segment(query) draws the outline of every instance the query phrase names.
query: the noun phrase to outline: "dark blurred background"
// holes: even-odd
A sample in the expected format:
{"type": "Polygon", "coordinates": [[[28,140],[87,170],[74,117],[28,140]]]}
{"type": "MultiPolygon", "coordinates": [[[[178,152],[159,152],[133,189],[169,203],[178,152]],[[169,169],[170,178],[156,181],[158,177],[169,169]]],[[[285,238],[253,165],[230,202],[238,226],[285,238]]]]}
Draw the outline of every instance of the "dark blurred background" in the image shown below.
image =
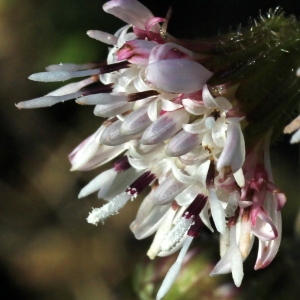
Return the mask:
{"type": "MultiPolygon", "coordinates": [[[[63,62],[82,63],[104,59],[107,52],[106,46],[85,36],[88,29],[97,29],[114,33],[123,23],[102,11],[103,0],[42,0],[0,0],[0,159],[0,279],[1,299],[64,299],[68,300],[121,299],[152,299],[153,285],[147,285],[146,278],[159,278],[161,271],[159,257],[154,268],[145,257],[152,238],[136,242],[128,227],[135,215],[139,200],[128,204],[119,215],[111,217],[104,226],[93,227],[85,220],[92,206],[99,206],[103,203],[94,196],[78,200],[77,195],[81,187],[98,174],[99,170],[86,173],[70,173],[67,156],[78,143],[97,129],[103,121],[93,115],[91,107],[83,107],[70,102],[39,110],[20,111],[15,108],[14,103],[44,95],[61,85],[30,82],[27,78],[30,74],[42,71],[47,65],[63,62]]],[[[197,280],[191,287],[196,293],[174,296],[170,299],[295,299],[300,292],[300,268],[299,241],[300,236],[299,197],[299,147],[290,145],[284,137],[271,148],[276,184],[288,194],[288,202],[283,212],[284,236],[279,254],[270,267],[262,271],[253,272],[257,245],[245,263],[246,275],[242,287],[236,293],[228,293],[226,282],[230,282],[230,276],[216,279],[206,279],[213,262],[218,259],[217,237],[206,233],[193,246],[202,245],[200,254],[192,258],[201,266],[196,270],[197,280]]],[[[264,12],[280,4],[287,13],[300,16],[300,6],[298,1],[248,1],[218,0],[152,1],[142,1],[158,16],[165,16],[169,6],[174,8],[168,31],[179,37],[206,37],[226,32],[231,28],[238,28],[239,24],[246,26],[250,17],[257,17],[260,9],[264,12]]]]}

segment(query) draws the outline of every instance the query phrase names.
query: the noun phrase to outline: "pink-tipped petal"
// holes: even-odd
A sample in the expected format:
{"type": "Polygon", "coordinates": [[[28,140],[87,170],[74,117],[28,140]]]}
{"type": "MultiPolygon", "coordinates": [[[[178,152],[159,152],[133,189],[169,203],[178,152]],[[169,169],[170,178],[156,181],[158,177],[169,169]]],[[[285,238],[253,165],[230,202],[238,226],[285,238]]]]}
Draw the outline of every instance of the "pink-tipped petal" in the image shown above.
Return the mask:
{"type": "Polygon", "coordinates": [[[256,263],[254,268],[255,270],[264,268],[270,264],[276,255],[278,251],[281,241],[282,227],[281,212],[276,209],[277,204],[275,200],[273,195],[267,194],[265,202],[265,210],[267,211],[275,226],[277,231],[277,237],[271,241],[267,241],[259,240],[259,249],[257,258],[256,263]]]}
{"type": "Polygon", "coordinates": [[[141,65],[146,65],[148,64],[149,56],[151,51],[155,45],[153,42],[144,40],[133,40],[124,44],[121,49],[120,49],[116,52],[116,56],[118,61],[125,60],[129,61],[131,63],[141,65]]]}
{"type": "Polygon", "coordinates": [[[149,64],[154,63],[158,61],[172,59],[178,59],[189,58],[192,56],[192,52],[185,48],[176,44],[172,43],[166,43],[164,44],[155,46],[152,50],[149,59],[149,64]]]}
{"type": "Polygon", "coordinates": [[[269,241],[274,239],[278,236],[278,232],[276,227],[271,219],[266,213],[266,212],[261,209],[258,212],[255,222],[255,226],[251,227],[253,232],[260,240],[265,241],[269,241]]]}

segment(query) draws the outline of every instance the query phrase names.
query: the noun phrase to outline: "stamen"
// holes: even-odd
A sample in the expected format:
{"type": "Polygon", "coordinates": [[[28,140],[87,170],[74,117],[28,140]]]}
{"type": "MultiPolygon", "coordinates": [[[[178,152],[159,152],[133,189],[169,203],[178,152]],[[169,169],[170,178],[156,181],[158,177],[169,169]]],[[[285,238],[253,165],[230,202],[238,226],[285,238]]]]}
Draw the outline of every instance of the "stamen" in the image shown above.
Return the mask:
{"type": "MultiPolygon", "coordinates": [[[[88,95],[100,93],[111,93],[113,90],[113,84],[108,84],[106,85],[94,85],[87,87],[81,89],[82,93],[82,95],[88,95]]],[[[96,78],[99,76],[94,76],[91,78],[96,77],[96,78]]]]}
{"type": "Polygon", "coordinates": [[[153,175],[149,170],[142,175],[127,188],[126,191],[127,194],[133,196],[131,197],[136,197],[149,185],[154,181],[155,177],[154,173],[153,175]]]}
{"type": "Polygon", "coordinates": [[[128,160],[128,158],[126,155],[120,158],[114,163],[114,167],[115,171],[120,172],[124,171],[130,168],[131,166],[128,160]]]}
{"type": "Polygon", "coordinates": [[[213,110],[209,115],[209,117],[213,117],[215,121],[219,118],[220,118],[220,111],[216,110],[213,110]]]}
{"type": "Polygon", "coordinates": [[[128,102],[131,102],[147,98],[153,96],[159,95],[159,93],[157,91],[153,90],[148,90],[150,91],[145,91],[141,92],[133,93],[127,95],[128,102]]]}
{"type": "Polygon", "coordinates": [[[207,187],[210,187],[214,185],[215,171],[215,165],[213,161],[211,159],[210,163],[209,168],[207,173],[206,182],[207,187]]]}
{"type": "Polygon", "coordinates": [[[199,215],[202,210],[206,204],[208,197],[202,194],[198,194],[196,197],[186,210],[184,214],[184,217],[188,219],[194,216],[199,215]]]}
{"type": "Polygon", "coordinates": [[[119,195],[115,198],[100,208],[93,209],[93,210],[89,215],[86,222],[96,225],[100,222],[104,222],[106,218],[117,213],[127,202],[130,198],[130,197],[131,196],[126,193],[124,193],[119,195]]]}
{"type": "Polygon", "coordinates": [[[197,237],[199,235],[204,224],[201,218],[197,215],[196,215],[194,219],[194,221],[189,229],[187,233],[188,236],[193,237],[197,237]]]}
{"type": "Polygon", "coordinates": [[[191,226],[193,222],[193,217],[189,218],[187,218],[184,214],[175,225],[172,230],[167,233],[161,244],[161,250],[165,252],[169,252],[180,242],[191,226]]]}

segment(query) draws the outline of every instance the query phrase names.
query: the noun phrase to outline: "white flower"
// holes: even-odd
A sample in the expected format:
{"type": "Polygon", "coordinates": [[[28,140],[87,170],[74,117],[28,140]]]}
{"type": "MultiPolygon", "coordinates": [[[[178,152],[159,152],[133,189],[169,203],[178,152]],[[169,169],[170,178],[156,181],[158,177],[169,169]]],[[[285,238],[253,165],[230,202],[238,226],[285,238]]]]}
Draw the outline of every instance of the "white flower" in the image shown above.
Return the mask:
{"type": "MultiPolygon", "coordinates": [[[[262,268],[269,264],[277,252],[281,235],[281,219],[280,210],[287,199],[273,184],[268,159],[268,142],[263,148],[264,138],[251,148],[246,150],[243,132],[244,116],[238,109],[235,102],[220,96],[214,96],[207,82],[213,74],[198,62],[194,53],[180,45],[165,41],[160,35],[160,24],[166,19],[154,17],[147,8],[135,0],[111,0],[104,5],[104,10],[129,23],[113,35],[96,30],[88,31],[88,35],[111,46],[106,63],[51,65],[44,72],[31,75],[32,80],[49,82],[66,80],[79,77],[89,77],[79,82],[69,84],[45,96],[17,104],[17,108],[31,108],[48,106],[71,99],[82,105],[95,105],[94,115],[108,118],[97,131],[81,143],[69,156],[73,170],[89,170],[100,166],[120,156],[113,167],[98,175],[80,191],[79,198],[98,192],[98,197],[108,201],[102,207],[93,209],[87,218],[88,222],[96,225],[122,209],[130,199],[136,198],[147,186],[151,187],[130,227],[137,240],[156,234],[147,254],[151,258],[169,255],[181,249],[176,261],[169,271],[156,298],[161,299],[167,292],[176,278],[185,255],[193,239],[199,235],[204,225],[214,232],[214,226],[220,234],[220,247],[221,259],[210,275],[232,272],[235,285],[240,286],[243,276],[243,262],[250,252],[255,235],[259,240],[259,253],[255,268],[262,268]]],[[[291,141],[299,141],[298,117],[295,121],[298,125],[285,129],[290,132],[297,130],[291,141]]]]}

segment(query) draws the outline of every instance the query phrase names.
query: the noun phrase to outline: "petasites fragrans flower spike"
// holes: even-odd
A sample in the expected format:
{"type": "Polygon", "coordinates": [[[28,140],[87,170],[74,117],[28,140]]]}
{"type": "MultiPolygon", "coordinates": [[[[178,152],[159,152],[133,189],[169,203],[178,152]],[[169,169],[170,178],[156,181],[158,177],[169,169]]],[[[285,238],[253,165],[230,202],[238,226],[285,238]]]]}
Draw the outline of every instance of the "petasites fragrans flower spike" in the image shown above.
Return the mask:
{"type": "Polygon", "coordinates": [[[108,61],[81,65],[69,64],[50,65],[45,72],[30,75],[30,79],[43,82],[64,81],[72,78],[85,77],[80,81],[68,84],[45,96],[16,104],[20,109],[50,106],[74,98],[78,104],[94,106],[94,115],[107,118],[96,132],[83,141],[69,156],[73,170],[91,170],[114,160],[114,165],[97,176],[80,191],[79,198],[95,193],[107,202],[100,207],[93,209],[87,218],[88,222],[95,225],[102,223],[109,217],[119,212],[129,201],[139,197],[142,191],[148,191],[140,206],[135,219],[129,226],[136,238],[140,239],[155,235],[147,254],[152,259],[179,251],[178,257],[167,274],[157,295],[157,299],[162,299],[176,279],[191,244],[205,226],[220,235],[220,260],[211,272],[212,276],[231,272],[235,285],[240,287],[243,277],[243,262],[251,251],[255,237],[260,241],[255,269],[263,268],[270,264],[277,252],[281,241],[281,210],[286,201],[285,195],[273,182],[269,153],[270,144],[282,131],[293,134],[291,143],[299,142],[300,119],[288,120],[299,105],[300,81],[300,26],[295,17],[287,17],[278,9],[262,15],[247,28],[213,38],[189,41],[173,37],[167,33],[167,18],[154,16],[145,6],[135,0],[113,0],[105,3],[102,9],[128,23],[113,35],[97,30],[88,31],[88,36],[109,45],[108,61]]]}

